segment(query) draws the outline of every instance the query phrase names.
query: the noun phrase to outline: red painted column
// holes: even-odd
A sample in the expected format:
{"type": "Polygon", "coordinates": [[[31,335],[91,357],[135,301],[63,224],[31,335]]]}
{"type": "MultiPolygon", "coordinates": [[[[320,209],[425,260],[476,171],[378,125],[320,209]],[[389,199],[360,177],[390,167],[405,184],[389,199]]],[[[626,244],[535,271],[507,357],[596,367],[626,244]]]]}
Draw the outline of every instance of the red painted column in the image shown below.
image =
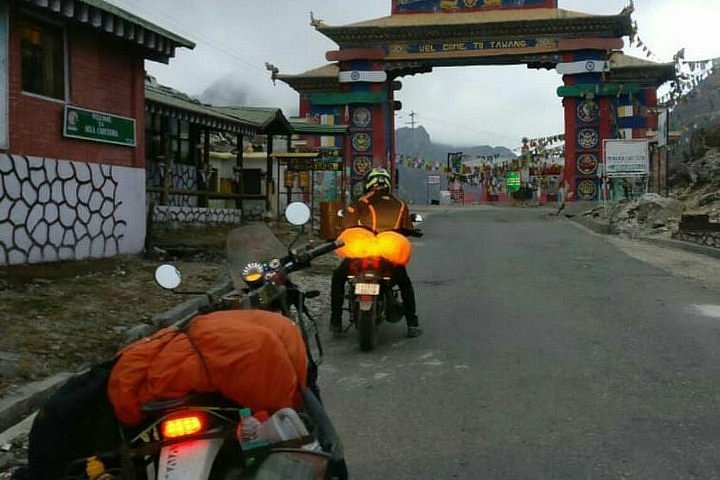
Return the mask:
{"type": "Polygon", "coordinates": [[[576,110],[576,100],[573,98],[565,98],[563,101],[565,112],[565,155],[564,178],[571,186],[575,186],[575,179],[577,147],[577,142],[576,133],[577,129],[575,112],[576,110]]]}

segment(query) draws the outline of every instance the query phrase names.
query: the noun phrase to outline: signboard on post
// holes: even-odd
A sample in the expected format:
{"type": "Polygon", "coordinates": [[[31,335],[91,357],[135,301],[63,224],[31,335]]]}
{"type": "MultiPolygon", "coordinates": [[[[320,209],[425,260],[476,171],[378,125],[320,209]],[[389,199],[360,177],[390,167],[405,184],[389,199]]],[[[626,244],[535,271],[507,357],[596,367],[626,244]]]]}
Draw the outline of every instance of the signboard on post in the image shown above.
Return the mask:
{"type": "Polygon", "coordinates": [[[604,164],[607,177],[612,177],[635,176],[648,175],[649,171],[649,140],[604,140],[604,164]]]}
{"type": "Polygon", "coordinates": [[[132,147],[136,146],[135,119],[65,105],[63,134],[66,137],[132,147]]]}
{"type": "Polygon", "coordinates": [[[324,158],[291,158],[287,160],[287,167],[288,171],[293,171],[297,172],[304,171],[335,171],[337,172],[342,171],[343,162],[324,158]]]}

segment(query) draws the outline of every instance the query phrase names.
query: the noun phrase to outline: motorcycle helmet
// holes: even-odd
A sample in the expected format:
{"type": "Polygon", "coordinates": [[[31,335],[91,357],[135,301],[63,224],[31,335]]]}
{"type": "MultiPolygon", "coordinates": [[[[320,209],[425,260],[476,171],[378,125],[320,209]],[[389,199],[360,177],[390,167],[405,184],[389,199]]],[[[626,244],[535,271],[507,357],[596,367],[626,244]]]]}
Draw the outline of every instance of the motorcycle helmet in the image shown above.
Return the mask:
{"type": "Polygon", "coordinates": [[[379,189],[384,189],[389,190],[391,186],[391,175],[385,168],[377,167],[369,171],[366,175],[364,183],[364,189],[366,193],[372,190],[379,189]]]}

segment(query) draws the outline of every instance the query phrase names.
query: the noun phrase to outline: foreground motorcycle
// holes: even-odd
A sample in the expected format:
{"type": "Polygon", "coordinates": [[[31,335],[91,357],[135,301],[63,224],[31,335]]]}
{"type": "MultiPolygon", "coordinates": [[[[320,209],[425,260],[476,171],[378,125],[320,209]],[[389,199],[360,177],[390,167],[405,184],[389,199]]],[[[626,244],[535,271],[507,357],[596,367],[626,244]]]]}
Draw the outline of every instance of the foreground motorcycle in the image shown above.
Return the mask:
{"type": "MultiPolygon", "coordinates": [[[[219,299],[211,299],[211,310],[259,309],[277,312],[292,320],[301,330],[308,359],[307,388],[304,392],[304,412],[285,409],[259,423],[257,417],[249,423],[255,423],[255,433],[251,427],[247,443],[238,446],[234,434],[247,427],[249,412],[232,405],[207,403],[206,399],[192,400],[189,404],[183,399],[145,406],[148,413],[156,413],[165,442],[159,454],[157,478],[167,480],[220,478],[287,479],[339,479],[348,478],[341,443],[331,422],[320,403],[317,382],[317,367],[322,362],[323,351],[316,322],[306,305],[306,299],[319,296],[319,291],[304,291],[290,280],[291,273],[311,266],[312,259],[335,250],[343,244],[339,241],[327,242],[315,247],[292,248],[299,237],[299,232],[285,256],[264,261],[251,261],[242,266],[240,275],[245,285],[219,299]],[[167,438],[167,424],[170,420],[181,426],[174,440],[167,438]],[[209,435],[216,427],[217,435],[209,435]],[[259,468],[249,468],[258,462],[259,468]]],[[[309,221],[311,212],[307,206],[298,202],[289,205],[284,215],[291,224],[301,226],[309,221]]],[[[156,273],[156,281],[167,288],[176,289],[180,284],[180,275],[174,267],[160,266],[156,273]]]]}
{"type": "MultiPolygon", "coordinates": [[[[405,232],[397,231],[387,231],[376,234],[366,227],[357,226],[344,230],[339,237],[345,245],[336,253],[350,260],[346,295],[351,324],[358,332],[359,347],[364,351],[370,351],[377,346],[380,324],[384,322],[397,323],[403,318],[404,311],[400,296],[399,288],[393,281],[393,274],[396,267],[408,265],[411,256],[412,248],[407,236],[421,237],[422,233],[417,229],[405,232]]],[[[414,223],[421,223],[424,219],[419,215],[414,214],[410,217],[414,223]]]]}
{"type": "MultiPolygon", "coordinates": [[[[96,428],[81,439],[69,434],[67,427],[58,432],[74,442],[74,460],[69,465],[53,454],[64,446],[51,443],[58,438],[57,425],[72,426],[74,420],[55,419],[52,427],[42,422],[34,425],[36,442],[45,441],[46,450],[34,449],[36,478],[44,480],[66,479],[109,480],[212,480],[216,479],[291,480],[342,480],[348,478],[341,441],[316,394],[317,366],[322,359],[322,349],[314,320],[305,305],[305,299],[318,294],[314,292],[304,292],[289,280],[291,273],[311,266],[310,261],[343,245],[339,241],[296,249],[292,247],[299,236],[299,232],[286,255],[237,267],[244,282],[236,291],[220,298],[209,297],[209,307],[184,325],[163,330],[126,348],[117,359],[97,370],[98,409],[80,415],[96,428]],[[161,378],[164,368],[152,372],[144,366],[138,375],[145,380],[138,385],[127,369],[139,352],[167,339],[166,345],[186,342],[189,353],[169,357],[173,363],[198,362],[205,368],[205,385],[215,385],[209,365],[215,365],[198,343],[209,336],[223,341],[221,362],[240,352],[240,357],[252,357],[253,365],[263,366],[262,373],[249,369],[237,369],[230,364],[230,382],[221,382],[217,391],[190,388],[191,394],[162,394],[159,401],[145,401],[141,395],[113,395],[120,383],[133,392],[149,387],[150,377],[156,384],[181,375],[181,386],[196,380],[183,369],[161,378]],[[233,384],[264,385],[271,389],[279,379],[288,384],[289,377],[293,402],[283,402],[284,407],[252,410],[227,394],[224,386],[233,384]],[[273,340],[265,345],[283,354],[284,364],[269,362],[257,353],[266,347],[256,342],[256,338],[273,340]],[[292,358],[302,360],[306,354],[308,362],[298,362],[307,368],[307,388],[301,388],[292,358]],[[118,410],[118,398],[136,406],[137,421],[126,421],[123,416],[129,410],[118,410]],[[243,349],[237,346],[244,339],[236,333],[264,331],[263,337],[246,336],[243,349]],[[251,322],[262,317],[277,328],[262,328],[251,322]],[[63,467],[47,471],[48,459],[63,467]],[[216,319],[224,321],[225,329],[218,329],[216,319]],[[272,382],[263,379],[268,375],[272,376],[272,382]],[[128,348],[134,353],[127,359],[128,348]]],[[[163,287],[176,292],[181,283],[181,273],[172,265],[162,265],[155,271],[156,282],[163,287]]],[[[302,204],[291,204],[286,211],[286,219],[294,225],[304,225],[310,218],[310,209],[302,204]]],[[[168,364],[168,355],[162,357],[149,356],[150,365],[168,364]]],[[[75,392],[89,385],[88,377],[66,391],[75,392]]],[[[76,395],[84,402],[87,395],[76,395]]],[[[61,398],[55,405],[68,402],[61,398]]]]}

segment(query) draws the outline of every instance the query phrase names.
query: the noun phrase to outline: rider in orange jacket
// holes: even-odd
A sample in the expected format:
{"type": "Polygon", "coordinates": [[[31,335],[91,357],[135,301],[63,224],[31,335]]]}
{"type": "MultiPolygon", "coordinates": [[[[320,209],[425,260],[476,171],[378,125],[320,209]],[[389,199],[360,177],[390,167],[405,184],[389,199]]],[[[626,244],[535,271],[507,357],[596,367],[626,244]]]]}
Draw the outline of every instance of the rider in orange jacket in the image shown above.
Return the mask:
{"type": "MultiPolygon", "coordinates": [[[[344,213],[343,220],[343,229],[359,225],[369,228],[376,233],[387,231],[398,231],[402,233],[408,233],[414,231],[408,208],[406,203],[391,193],[391,175],[385,168],[374,168],[366,175],[364,187],[365,195],[348,206],[344,213]]],[[[410,279],[404,266],[398,264],[393,271],[393,282],[399,286],[404,307],[408,337],[417,337],[422,333],[417,316],[414,290],[410,279]]],[[[333,273],[331,289],[331,313],[330,326],[332,331],[336,336],[343,333],[341,316],[344,297],[344,287],[348,274],[350,261],[346,258],[333,273]]]]}

